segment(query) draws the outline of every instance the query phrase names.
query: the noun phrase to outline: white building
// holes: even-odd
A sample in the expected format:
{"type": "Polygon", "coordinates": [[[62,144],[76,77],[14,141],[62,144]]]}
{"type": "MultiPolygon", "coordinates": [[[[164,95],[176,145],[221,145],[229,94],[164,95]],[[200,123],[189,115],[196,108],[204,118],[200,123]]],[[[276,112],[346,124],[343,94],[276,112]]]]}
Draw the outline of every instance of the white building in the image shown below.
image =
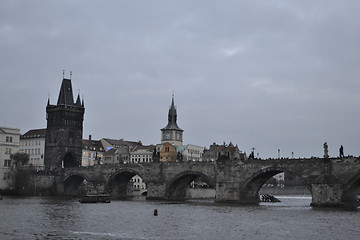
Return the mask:
{"type": "Polygon", "coordinates": [[[189,144],[187,145],[178,146],[177,145],[176,150],[182,154],[183,158],[182,160],[185,161],[202,161],[202,156],[204,149],[204,147],[189,144]]]}
{"type": "Polygon", "coordinates": [[[138,163],[149,162],[153,162],[153,159],[152,159],[155,147],[154,145],[150,145],[148,146],[137,146],[133,149],[131,150],[130,155],[130,163],[138,163]]]}
{"type": "Polygon", "coordinates": [[[20,129],[16,128],[12,128],[0,127],[0,191],[7,190],[11,190],[13,186],[13,182],[12,167],[12,161],[11,163],[10,155],[15,153],[19,151],[20,141],[20,129]]]}
{"type": "Polygon", "coordinates": [[[136,175],[134,177],[130,179],[130,183],[134,184],[133,185],[132,188],[134,195],[140,195],[144,192],[146,191],[146,184],[142,179],[140,176],[136,175]],[[137,192],[138,190],[138,194],[137,192]]]}
{"type": "Polygon", "coordinates": [[[19,151],[25,153],[29,155],[29,165],[34,167],[38,169],[44,169],[44,161],[45,143],[46,129],[33,129],[20,136],[20,147],[19,151]]]}

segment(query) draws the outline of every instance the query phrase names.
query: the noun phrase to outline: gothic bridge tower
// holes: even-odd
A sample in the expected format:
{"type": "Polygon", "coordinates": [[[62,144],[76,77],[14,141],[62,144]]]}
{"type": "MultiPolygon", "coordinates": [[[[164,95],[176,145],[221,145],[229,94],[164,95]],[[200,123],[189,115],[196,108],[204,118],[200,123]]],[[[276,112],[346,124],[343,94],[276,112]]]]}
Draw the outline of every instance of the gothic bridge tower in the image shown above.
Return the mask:
{"type": "Polygon", "coordinates": [[[161,139],[161,143],[165,143],[167,142],[176,146],[179,146],[183,144],[183,131],[177,124],[177,111],[174,104],[174,94],[172,97],[172,101],[168,114],[168,123],[165,127],[161,129],[162,135],[161,139]]]}
{"type": "Polygon", "coordinates": [[[57,103],[56,105],[51,105],[49,100],[46,109],[47,129],[46,133],[44,162],[46,170],[58,171],[64,168],[80,166],[81,165],[82,151],[83,120],[85,110],[84,105],[84,101],[81,101],[78,93],[76,102],[74,102],[71,81],[71,79],[63,78],[57,103]]]}

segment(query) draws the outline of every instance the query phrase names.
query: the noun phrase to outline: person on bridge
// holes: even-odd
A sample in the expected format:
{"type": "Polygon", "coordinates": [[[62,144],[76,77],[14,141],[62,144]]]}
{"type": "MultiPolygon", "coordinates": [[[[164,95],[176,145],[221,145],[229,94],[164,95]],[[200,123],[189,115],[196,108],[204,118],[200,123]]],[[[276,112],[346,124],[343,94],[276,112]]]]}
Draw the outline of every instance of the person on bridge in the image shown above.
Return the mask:
{"type": "Polygon", "coordinates": [[[340,158],[345,156],[344,155],[343,147],[341,144],[339,151],[340,158]]]}
{"type": "Polygon", "coordinates": [[[328,146],[326,141],[323,145],[324,149],[324,158],[329,158],[328,151],[328,146]]]}

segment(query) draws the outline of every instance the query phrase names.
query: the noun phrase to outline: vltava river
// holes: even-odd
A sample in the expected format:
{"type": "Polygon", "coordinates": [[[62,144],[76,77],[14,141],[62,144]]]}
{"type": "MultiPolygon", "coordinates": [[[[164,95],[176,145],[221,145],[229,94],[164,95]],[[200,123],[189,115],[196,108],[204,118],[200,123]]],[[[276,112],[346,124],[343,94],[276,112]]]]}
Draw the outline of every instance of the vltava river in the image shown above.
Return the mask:
{"type": "Polygon", "coordinates": [[[209,201],[203,201],[183,203],[152,202],[146,201],[113,201],[109,204],[81,204],[74,200],[39,197],[19,198],[13,198],[5,197],[0,203],[0,239],[111,239],[124,239],[128,240],[139,239],[212,239],[216,240],[241,239],[264,239],[268,240],[291,239],[359,239],[360,233],[360,211],[328,210],[316,210],[309,207],[310,197],[278,197],[283,202],[262,204],[258,206],[233,206],[216,204],[209,201]],[[158,209],[158,216],[153,215],[153,209],[158,209]]]}

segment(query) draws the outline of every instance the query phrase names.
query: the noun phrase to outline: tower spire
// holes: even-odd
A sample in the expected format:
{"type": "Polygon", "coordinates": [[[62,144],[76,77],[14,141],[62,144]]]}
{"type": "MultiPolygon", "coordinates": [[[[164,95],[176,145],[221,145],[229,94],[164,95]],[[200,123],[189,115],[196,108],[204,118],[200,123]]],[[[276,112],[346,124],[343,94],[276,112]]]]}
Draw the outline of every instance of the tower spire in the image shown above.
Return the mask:
{"type": "Polygon", "coordinates": [[[66,79],[64,78],[62,82],[62,83],[59,94],[57,105],[63,105],[72,106],[74,105],[74,101],[73,97],[71,81],[70,79],[66,79]]]}
{"type": "Polygon", "coordinates": [[[168,116],[168,123],[166,127],[162,129],[168,129],[184,131],[182,129],[178,127],[177,122],[177,111],[174,102],[174,95],[172,95],[172,100],[171,105],[169,109],[168,116]]]}
{"type": "Polygon", "coordinates": [[[48,99],[47,106],[51,105],[50,104],[50,93],[48,93],[48,99]]]}
{"type": "Polygon", "coordinates": [[[183,130],[177,125],[177,112],[174,101],[174,92],[172,95],[171,105],[169,109],[168,116],[168,123],[165,127],[161,129],[162,135],[162,142],[169,142],[176,145],[182,145],[182,134],[183,130]]]}
{"type": "Polygon", "coordinates": [[[77,99],[75,105],[79,107],[83,106],[81,105],[80,94],[80,89],[78,89],[78,94],[77,99]]]}

